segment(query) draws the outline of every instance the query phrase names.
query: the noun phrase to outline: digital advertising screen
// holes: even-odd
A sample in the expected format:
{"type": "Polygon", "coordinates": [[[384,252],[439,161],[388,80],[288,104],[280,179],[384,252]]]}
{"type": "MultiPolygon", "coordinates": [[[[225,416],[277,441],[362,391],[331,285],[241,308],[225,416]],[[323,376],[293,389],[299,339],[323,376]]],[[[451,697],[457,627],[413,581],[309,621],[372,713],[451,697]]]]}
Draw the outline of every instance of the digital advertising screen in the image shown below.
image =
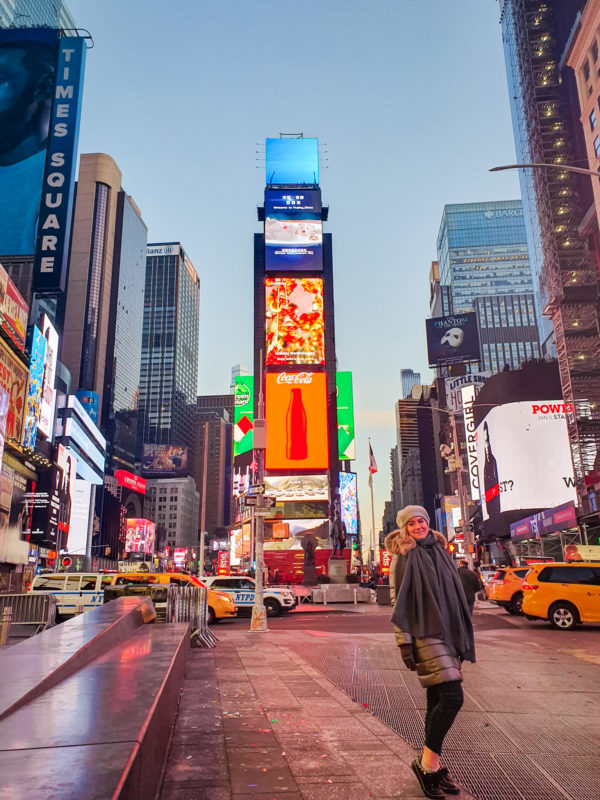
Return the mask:
{"type": "Polygon", "coordinates": [[[253,444],[254,402],[254,376],[236,376],[234,390],[234,429],[233,433],[234,443],[234,457],[252,450],[253,444]]]}
{"type": "Polygon", "coordinates": [[[336,397],[338,440],[338,459],[343,460],[352,460],[356,459],[353,397],[352,374],[349,370],[344,372],[336,372],[336,397]]]}
{"type": "Polygon", "coordinates": [[[477,459],[479,467],[479,480],[483,517],[484,521],[506,511],[539,508],[552,508],[570,501],[577,502],[572,462],[565,415],[566,405],[562,399],[508,403],[492,408],[477,428],[477,459]]]}
{"type": "Polygon", "coordinates": [[[328,475],[296,475],[266,476],[263,481],[265,488],[265,496],[275,497],[277,501],[285,502],[300,501],[329,501],[329,494],[328,475]]]}
{"type": "Polygon", "coordinates": [[[46,346],[46,340],[40,330],[34,324],[32,332],[30,348],[31,352],[28,389],[27,393],[23,435],[23,447],[34,449],[37,438],[38,422],[42,392],[46,346]]]}
{"type": "Polygon", "coordinates": [[[24,351],[29,308],[27,304],[17,289],[14,283],[0,263],[0,325],[3,330],[20,350],[24,351]]]}
{"type": "Polygon", "coordinates": [[[46,342],[44,361],[44,368],[42,384],[42,392],[39,411],[38,430],[45,436],[51,440],[51,436],[54,417],[56,395],[55,386],[55,380],[58,348],[59,336],[48,316],[44,314],[42,320],[42,333],[46,342]]]}
{"type": "Polygon", "coordinates": [[[327,423],[327,382],[325,373],[297,372],[266,373],[266,409],[267,431],[266,470],[326,470],[329,466],[327,423]]]}
{"type": "Polygon", "coordinates": [[[323,234],[321,204],[321,195],[319,190],[285,191],[265,190],[265,269],[270,270],[294,271],[307,270],[323,270],[323,256],[322,252],[323,234]]]}
{"type": "Polygon", "coordinates": [[[267,185],[317,185],[319,181],[319,163],[318,142],[317,138],[266,138],[266,170],[265,181],[267,185]]]}
{"type": "Polygon", "coordinates": [[[7,414],[5,437],[21,444],[22,436],[23,419],[26,401],[26,396],[29,374],[23,365],[15,356],[4,342],[0,339],[0,387],[4,388],[9,394],[9,406],[7,414]]]}
{"type": "Polygon", "coordinates": [[[35,251],[38,216],[50,129],[50,119],[55,91],[58,49],[58,30],[31,29],[0,29],[0,67],[2,90],[2,102],[0,106],[0,191],[0,255],[32,255],[35,251]]]}
{"type": "Polygon", "coordinates": [[[340,507],[340,515],[341,521],[345,524],[347,534],[354,535],[358,533],[358,511],[357,488],[357,473],[339,472],[339,479],[340,507]]]}
{"type": "Polygon", "coordinates": [[[155,549],[155,523],[149,520],[141,518],[127,518],[126,525],[125,553],[136,553],[153,554],[155,549]]]}
{"type": "Polygon", "coordinates": [[[177,445],[149,444],[144,444],[142,462],[142,471],[150,476],[174,476],[186,474],[187,466],[187,448],[177,445]]]}
{"type": "Polygon", "coordinates": [[[468,361],[476,361],[480,359],[480,347],[476,313],[471,312],[462,314],[426,319],[426,326],[429,366],[433,367],[468,361]]]}
{"type": "Polygon", "coordinates": [[[323,280],[315,278],[265,278],[266,301],[265,310],[266,321],[266,365],[323,365],[325,360],[324,312],[323,305],[323,280]]]}

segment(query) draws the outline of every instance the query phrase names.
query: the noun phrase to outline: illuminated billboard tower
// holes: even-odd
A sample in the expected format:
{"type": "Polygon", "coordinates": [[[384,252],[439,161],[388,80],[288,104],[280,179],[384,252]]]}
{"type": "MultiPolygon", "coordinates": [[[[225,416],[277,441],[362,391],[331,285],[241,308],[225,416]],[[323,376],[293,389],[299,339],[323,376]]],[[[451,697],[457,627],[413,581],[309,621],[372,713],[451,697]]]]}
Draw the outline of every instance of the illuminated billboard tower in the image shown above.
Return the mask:
{"type": "MultiPolygon", "coordinates": [[[[340,373],[336,384],[332,247],[331,234],[323,233],[323,222],[327,220],[328,208],[322,206],[317,139],[299,137],[266,139],[266,183],[263,207],[258,208],[259,220],[264,222],[264,233],[256,234],[254,244],[255,284],[255,324],[254,377],[258,381],[262,352],[267,440],[265,459],[265,485],[277,494],[275,517],[290,536],[301,537],[303,533],[314,532],[321,548],[329,547],[329,522],[340,507],[340,466],[354,457],[354,438],[350,373],[340,373]],[[338,407],[342,396],[343,427],[338,444],[338,407]]],[[[275,524],[266,519],[265,540],[275,524]]],[[[356,525],[347,525],[348,533],[356,533],[356,525]]],[[[254,390],[255,402],[258,395],[258,384],[254,390]]]]}

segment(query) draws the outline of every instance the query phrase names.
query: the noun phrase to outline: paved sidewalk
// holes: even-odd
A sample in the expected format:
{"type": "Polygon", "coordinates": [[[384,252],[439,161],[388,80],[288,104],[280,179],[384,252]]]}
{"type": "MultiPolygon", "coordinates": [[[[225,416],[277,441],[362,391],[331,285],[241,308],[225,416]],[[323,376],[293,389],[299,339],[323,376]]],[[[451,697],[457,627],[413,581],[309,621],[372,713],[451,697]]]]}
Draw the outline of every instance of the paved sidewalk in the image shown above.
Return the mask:
{"type": "MultiPolygon", "coordinates": [[[[423,797],[410,765],[417,752],[395,732],[337,688],[291,647],[308,647],[320,641],[313,631],[310,636],[292,631],[252,634],[246,631],[218,629],[219,641],[215,650],[193,650],[184,685],[160,800],[315,800],[357,800],[399,798],[410,800],[423,797]]],[[[468,800],[473,796],[463,791],[460,797],[468,800]]]]}

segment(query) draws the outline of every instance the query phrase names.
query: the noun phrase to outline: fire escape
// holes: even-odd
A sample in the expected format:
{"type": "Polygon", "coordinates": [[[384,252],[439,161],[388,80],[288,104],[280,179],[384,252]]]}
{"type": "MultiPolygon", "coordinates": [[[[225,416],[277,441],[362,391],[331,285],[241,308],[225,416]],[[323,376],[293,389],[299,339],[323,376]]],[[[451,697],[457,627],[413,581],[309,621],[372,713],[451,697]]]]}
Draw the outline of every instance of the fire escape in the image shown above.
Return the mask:
{"type": "MultiPolygon", "coordinates": [[[[594,469],[600,442],[600,330],[598,314],[599,285],[597,272],[586,239],[577,232],[582,216],[579,206],[576,179],[573,173],[557,169],[532,169],[530,173],[540,227],[543,256],[542,289],[548,300],[544,313],[553,321],[557,357],[564,399],[571,405],[572,413],[567,413],[567,424],[579,496],[585,495],[585,475],[594,469]]],[[[573,164],[563,98],[559,84],[558,47],[553,32],[553,16],[550,4],[541,0],[512,0],[514,47],[513,76],[522,93],[521,138],[526,137],[531,163],[573,164]]],[[[502,14],[507,11],[504,1],[502,14]]]]}

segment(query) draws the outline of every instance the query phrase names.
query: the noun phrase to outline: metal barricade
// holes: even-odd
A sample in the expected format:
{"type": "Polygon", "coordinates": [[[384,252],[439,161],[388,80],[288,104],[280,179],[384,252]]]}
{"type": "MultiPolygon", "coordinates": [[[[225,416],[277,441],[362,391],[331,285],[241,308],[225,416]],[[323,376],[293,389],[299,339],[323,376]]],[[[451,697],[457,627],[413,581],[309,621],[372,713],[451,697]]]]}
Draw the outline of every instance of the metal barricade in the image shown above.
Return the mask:
{"type": "Polygon", "coordinates": [[[166,621],[171,623],[186,622],[190,623],[191,629],[191,647],[214,647],[217,639],[208,626],[208,607],[207,603],[208,591],[205,587],[168,585],[166,621]]]}
{"type": "Polygon", "coordinates": [[[18,594],[0,595],[0,620],[3,616],[5,609],[12,609],[10,623],[14,626],[29,626],[33,629],[30,635],[34,635],[56,624],[57,603],[55,595],[51,593],[39,592],[30,594],[18,594]]]}

